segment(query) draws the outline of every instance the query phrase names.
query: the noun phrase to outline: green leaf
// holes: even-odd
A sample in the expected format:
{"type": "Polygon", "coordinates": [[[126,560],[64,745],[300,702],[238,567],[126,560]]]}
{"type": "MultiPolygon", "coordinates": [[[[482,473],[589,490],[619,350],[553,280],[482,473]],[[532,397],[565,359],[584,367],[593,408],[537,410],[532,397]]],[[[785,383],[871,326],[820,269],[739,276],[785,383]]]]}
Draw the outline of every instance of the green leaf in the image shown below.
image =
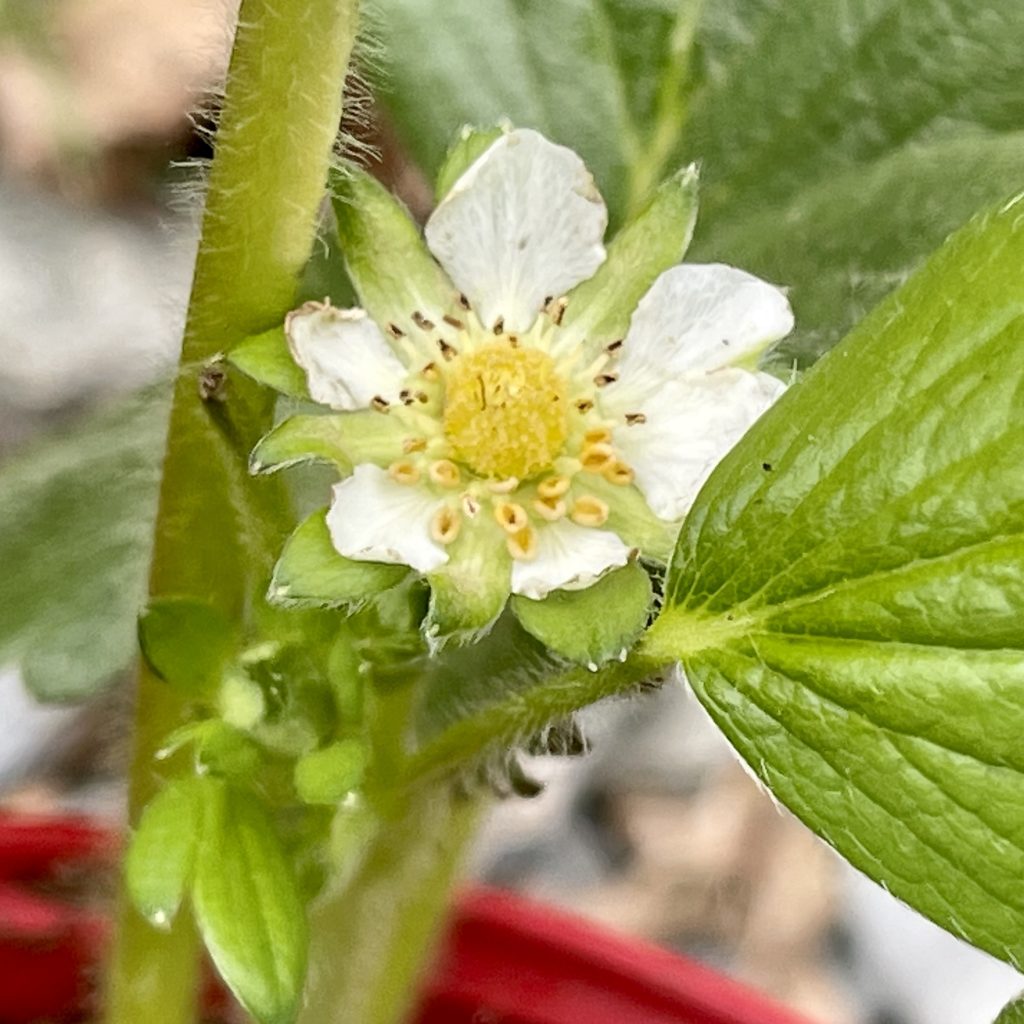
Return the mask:
{"type": "Polygon", "coordinates": [[[283,325],[249,337],[234,346],[227,355],[228,361],[253,379],[283,394],[300,399],[310,400],[305,373],[294,361],[290,353],[283,325]]]}
{"type": "Polygon", "coordinates": [[[678,172],[661,185],[641,212],[620,230],[608,247],[607,259],[592,277],[576,287],[571,293],[562,326],[564,334],[585,341],[587,349],[594,354],[610,343],[622,340],[639,301],[662,272],[681,262],[690,243],[697,217],[698,172],[692,165],[678,172]]]}
{"type": "Polygon", "coordinates": [[[177,913],[186,890],[190,883],[203,825],[203,797],[204,779],[187,778],[170,782],[147,806],[127,852],[125,867],[127,889],[137,910],[156,927],[167,930],[177,913]]]}
{"type": "Polygon", "coordinates": [[[296,789],[301,800],[306,803],[336,805],[351,791],[360,785],[365,774],[368,756],[366,746],[361,740],[345,739],[304,756],[296,763],[294,777],[296,789]]]}
{"type": "Polygon", "coordinates": [[[193,899],[197,923],[212,960],[231,991],[260,1024],[290,1024],[297,1014],[306,972],[308,933],[305,911],[292,865],[284,853],[267,813],[253,796],[211,782],[205,828],[196,866],[193,899]]]}
{"type": "Polygon", "coordinates": [[[633,563],[604,576],[586,589],[555,591],[542,600],[533,600],[516,595],[512,600],[512,608],[523,627],[549,649],[574,661],[595,667],[613,657],[624,657],[647,623],[653,598],[650,580],[646,572],[633,563]]]}
{"type": "Polygon", "coordinates": [[[408,335],[422,331],[412,317],[417,313],[439,321],[442,316],[458,312],[456,291],[427,249],[419,229],[399,200],[367,173],[355,167],[347,167],[332,178],[334,208],[342,250],[348,272],[362,304],[377,324],[386,329],[390,325],[408,335]]]}
{"type": "Polygon", "coordinates": [[[208,692],[219,683],[225,667],[234,654],[238,638],[232,624],[223,613],[203,601],[188,597],[167,597],[152,600],[140,615],[138,633],[142,652],[153,671],[162,679],[190,694],[208,692]]]}
{"type": "Polygon", "coordinates": [[[1024,764],[1019,737],[1024,724],[1024,477],[1019,466],[1024,434],[1024,284],[1024,218],[1020,196],[961,230],[907,285],[885,303],[766,414],[712,475],[685,523],[667,583],[665,611],[647,638],[648,657],[681,657],[694,692],[753,769],[784,803],[851,861],[901,898],[957,935],[1013,963],[1024,957],[1024,907],[1018,883],[1024,868],[1024,764]]]}
{"type": "Polygon", "coordinates": [[[1008,1004],[1000,1013],[993,1024],[1024,1024],[1024,996],[1008,1004]]]}
{"type": "Polygon", "coordinates": [[[76,424],[71,430],[34,446],[0,469],[0,563],[4,568],[4,611],[0,619],[0,663],[17,664],[30,688],[40,698],[51,700],[81,699],[96,691],[132,662],[137,649],[135,621],[145,594],[167,408],[165,390],[160,387],[76,424]]]}
{"type": "Polygon", "coordinates": [[[426,172],[433,176],[445,161],[445,145],[464,124],[491,124],[505,118],[520,127],[533,127],[580,152],[592,170],[615,218],[625,211],[628,196],[639,202],[665,171],[658,157],[671,150],[682,126],[681,83],[689,47],[684,31],[698,5],[677,0],[570,0],[553,4],[545,0],[401,0],[391,5],[381,28],[391,87],[385,99],[407,145],[426,172]],[[649,137],[656,122],[665,136],[656,143],[649,137]]]}
{"type": "Polygon", "coordinates": [[[435,189],[435,196],[438,202],[444,198],[461,175],[505,132],[511,129],[509,122],[485,128],[478,128],[466,125],[461,128],[455,141],[450,147],[438,172],[435,189]]]}
{"type": "Polygon", "coordinates": [[[326,522],[326,509],[321,509],[309,516],[290,537],[275,568],[268,595],[270,601],[279,605],[322,607],[357,604],[399,583],[409,572],[404,566],[350,560],[339,554],[331,542],[326,522]]]}
{"type": "Polygon", "coordinates": [[[372,409],[337,414],[291,416],[280,423],[258,443],[250,458],[250,470],[255,473],[272,472],[307,461],[320,460],[332,463],[344,476],[351,472],[353,465],[368,462],[384,466],[402,456],[402,439],[409,434],[394,417],[383,416],[372,409]]]}

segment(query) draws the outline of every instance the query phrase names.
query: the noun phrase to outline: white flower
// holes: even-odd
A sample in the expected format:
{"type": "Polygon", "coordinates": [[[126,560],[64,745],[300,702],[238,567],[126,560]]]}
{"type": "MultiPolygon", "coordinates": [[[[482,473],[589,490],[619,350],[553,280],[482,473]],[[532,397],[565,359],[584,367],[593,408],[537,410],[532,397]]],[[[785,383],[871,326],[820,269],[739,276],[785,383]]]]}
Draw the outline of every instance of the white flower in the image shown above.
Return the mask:
{"type": "Polygon", "coordinates": [[[675,265],[659,275],[637,306],[624,336],[595,343],[586,311],[573,309],[574,290],[605,262],[606,208],[580,158],[531,130],[503,133],[458,179],[425,226],[426,243],[451,283],[441,299],[424,293],[400,320],[376,323],[364,312],[309,303],[288,317],[287,338],[313,398],[348,416],[377,417],[384,440],[335,487],[327,525],[335,548],[349,559],[402,563],[438,581],[458,563],[464,588],[495,591],[486,614],[495,615],[510,592],[538,600],[554,590],[583,588],[620,565],[661,529],[670,537],[714,465],[785,388],[777,379],[750,368],[763,348],[790,332],[794,320],[784,293],[742,271],[723,265],[675,265]]]}

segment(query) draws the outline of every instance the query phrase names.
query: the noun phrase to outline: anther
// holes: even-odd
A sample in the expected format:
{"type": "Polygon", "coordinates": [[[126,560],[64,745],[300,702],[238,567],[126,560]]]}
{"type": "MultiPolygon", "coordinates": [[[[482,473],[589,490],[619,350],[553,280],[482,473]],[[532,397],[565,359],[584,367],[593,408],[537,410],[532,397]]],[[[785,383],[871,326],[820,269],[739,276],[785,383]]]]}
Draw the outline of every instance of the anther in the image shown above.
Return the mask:
{"type": "Polygon", "coordinates": [[[461,526],[461,516],[458,510],[444,505],[434,513],[430,525],[430,532],[433,539],[439,543],[447,545],[452,543],[459,534],[461,526]]]}
{"type": "Polygon", "coordinates": [[[478,500],[468,492],[462,495],[462,506],[465,513],[469,518],[475,518],[481,510],[481,506],[478,500]]]}
{"type": "Polygon", "coordinates": [[[429,362],[422,368],[421,373],[423,377],[429,381],[437,381],[439,374],[436,364],[433,362],[429,362]]]}
{"type": "Polygon", "coordinates": [[[431,481],[440,486],[448,488],[456,487],[460,483],[461,475],[458,466],[449,459],[441,459],[431,463],[428,469],[428,475],[431,481]]]}
{"type": "Polygon", "coordinates": [[[405,459],[392,462],[388,468],[388,472],[392,479],[401,484],[406,484],[410,485],[418,482],[421,474],[419,468],[410,460],[405,459]]]}
{"type": "Polygon", "coordinates": [[[403,452],[407,454],[424,451],[427,446],[427,439],[420,437],[409,437],[404,440],[402,446],[403,452]]]}
{"type": "Polygon", "coordinates": [[[458,355],[458,350],[444,339],[440,338],[437,341],[438,348],[446,361],[451,361],[454,357],[458,355]]]}
{"type": "Polygon", "coordinates": [[[509,335],[508,340],[509,346],[514,349],[517,349],[519,346],[519,338],[514,335],[509,335]]]}
{"type": "Polygon", "coordinates": [[[601,428],[594,428],[587,430],[584,436],[584,443],[588,446],[603,443],[609,443],[612,437],[611,430],[603,427],[601,428]]]}
{"type": "Polygon", "coordinates": [[[387,331],[393,338],[398,339],[405,337],[405,333],[398,325],[393,322],[389,322],[387,325],[387,331]]]}
{"type": "Polygon", "coordinates": [[[468,311],[472,308],[469,301],[465,294],[459,293],[458,300],[459,304],[464,310],[468,311]]]}
{"type": "Polygon", "coordinates": [[[559,326],[562,322],[568,303],[568,298],[564,296],[557,299],[551,299],[545,305],[545,311],[553,322],[555,326],[559,326]]]}
{"type": "Polygon", "coordinates": [[[615,457],[614,449],[608,443],[599,443],[584,449],[580,457],[582,468],[589,472],[600,473],[614,463],[615,457]]]}
{"type": "Polygon", "coordinates": [[[497,522],[509,535],[514,535],[529,526],[529,519],[526,511],[521,505],[511,502],[504,502],[495,506],[494,515],[497,522]]]}
{"type": "Polygon", "coordinates": [[[576,499],[570,518],[579,525],[591,527],[599,527],[607,521],[609,513],[608,505],[597,497],[590,495],[583,495],[576,499]]]}
{"type": "Polygon", "coordinates": [[[506,537],[507,548],[512,558],[519,560],[531,560],[537,555],[537,535],[535,529],[528,525],[517,533],[506,537]]]}
{"type": "Polygon", "coordinates": [[[538,493],[542,499],[556,499],[567,493],[570,487],[571,483],[570,479],[565,476],[551,476],[539,482],[537,489],[538,493]]]}
{"type": "Polygon", "coordinates": [[[423,330],[428,331],[433,330],[435,324],[418,311],[414,311],[412,314],[412,319],[416,326],[423,330]]]}
{"type": "Polygon", "coordinates": [[[612,342],[605,347],[605,352],[612,354],[622,348],[625,339],[619,339],[612,342]]]}
{"type": "Polygon", "coordinates": [[[487,486],[490,491],[495,494],[506,494],[511,492],[518,486],[519,480],[515,477],[511,477],[503,480],[488,480],[487,486]]]}
{"type": "Polygon", "coordinates": [[[548,500],[536,499],[532,502],[532,508],[539,516],[547,521],[552,522],[556,521],[565,516],[567,509],[565,501],[558,498],[548,500]]]}
{"type": "Polygon", "coordinates": [[[635,474],[631,467],[620,461],[617,461],[603,471],[603,474],[610,483],[620,486],[626,486],[633,483],[635,474]]]}
{"type": "Polygon", "coordinates": [[[377,412],[387,412],[390,407],[390,403],[381,396],[376,394],[371,400],[371,405],[377,412]]]}
{"type": "Polygon", "coordinates": [[[416,391],[415,396],[416,400],[422,404],[426,404],[430,401],[429,396],[426,392],[422,391],[416,391]]]}
{"type": "Polygon", "coordinates": [[[625,416],[625,421],[627,425],[638,425],[646,423],[646,415],[642,413],[627,413],[625,416]]]}
{"type": "Polygon", "coordinates": [[[453,316],[447,314],[443,316],[443,321],[447,324],[458,330],[462,330],[465,326],[463,321],[453,316]]]}
{"type": "Polygon", "coordinates": [[[403,389],[399,394],[399,398],[404,405],[408,406],[414,403],[414,398],[413,393],[408,389],[403,389]]]}
{"type": "Polygon", "coordinates": [[[504,317],[499,315],[492,328],[494,335],[499,336],[504,332],[504,317]]]}
{"type": "Polygon", "coordinates": [[[594,382],[597,387],[604,387],[618,380],[618,374],[614,373],[603,373],[598,375],[594,378],[594,382]]]}

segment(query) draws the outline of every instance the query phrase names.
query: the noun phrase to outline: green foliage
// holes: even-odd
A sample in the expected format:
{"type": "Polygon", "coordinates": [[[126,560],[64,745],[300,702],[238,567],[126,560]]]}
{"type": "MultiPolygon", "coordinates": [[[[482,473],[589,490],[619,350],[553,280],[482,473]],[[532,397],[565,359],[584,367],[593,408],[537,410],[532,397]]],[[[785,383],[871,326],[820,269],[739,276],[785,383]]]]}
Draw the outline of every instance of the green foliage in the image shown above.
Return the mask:
{"type": "Polygon", "coordinates": [[[1019,197],[960,231],[907,285],[877,310],[758,423],[714,473],[685,523],[666,587],[666,609],[649,637],[647,655],[681,658],[699,699],[761,779],[808,824],[860,868],[947,929],[1014,963],[1024,958],[1024,909],[1018,886],[1024,863],[1018,835],[1024,826],[1024,766],[1019,739],[1024,716],[1024,476],[1019,469],[1024,432],[1024,286],[1024,218],[1019,197]]]}
{"type": "Polygon", "coordinates": [[[305,978],[309,934],[304,906],[291,863],[282,848],[267,813],[254,797],[212,780],[206,788],[206,821],[196,863],[193,897],[196,918],[202,937],[220,974],[247,1011],[262,1024],[290,1024],[297,1012],[305,978]]]}
{"type": "Polygon", "coordinates": [[[170,782],[147,806],[129,847],[125,867],[127,889],[136,908],[156,927],[168,929],[192,880],[196,853],[202,834],[205,809],[204,796],[205,781],[198,778],[186,778],[170,782]]]}
{"type": "Polygon", "coordinates": [[[246,338],[233,347],[227,354],[228,361],[254,380],[288,396],[309,400],[308,388],[304,371],[295,363],[290,352],[283,325],[278,325],[266,331],[246,338]]]}
{"type": "Polygon", "coordinates": [[[196,695],[210,692],[218,684],[229,660],[235,653],[238,638],[234,626],[222,612],[205,602],[186,597],[165,597],[152,600],[140,615],[138,633],[141,650],[149,665],[159,677],[188,694],[196,695]]]}
{"type": "Polygon", "coordinates": [[[321,509],[306,519],[290,537],[275,568],[268,596],[275,603],[293,606],[326,607],[357,604],[397,584],[409,571],[402,566],[356,561],[343,557],[333,548],[325,520],[326,510],[321,509]]]}
{"type": "Polygon", "coordinates": [[[1024,1024],[1024,997],[1012,1001],[1002,1010],[994,1022],[994,1024],[1024,1024]]]}
{"type": "Polygon", "coordinates": [[[166,427],[166,395],[159,388],[78,424],[73,431],[38,444],[0,470],[0,562],[3,566],[5,591],[0,626],[0,663],[17,663],[34,694],[53,701],[88,697],[130,663],[135,651],[134,621],[144,594],[159,476],[159,455],[166,427]]]}
{"type": "Polygon", "coordinates": [[[304,803],[335,805],[362,782],[367,766],[368,750],[362,741],[354,739],[345,739],[306,755],[296,763],[294,777],[296,789],[300,798],[304,803]]]}
{"type": "Polygon", "coordinates": [[[647,623],[653,597],[650,580],[646,572],[634,562],[625,567],[607,574],[595,584],[580,590],[558,590],[539,601],[517,596],[512,598],[512,608],[523,627],[552,651],[574,661],[595,666],[613,657],[624,657],[647,623]]]}

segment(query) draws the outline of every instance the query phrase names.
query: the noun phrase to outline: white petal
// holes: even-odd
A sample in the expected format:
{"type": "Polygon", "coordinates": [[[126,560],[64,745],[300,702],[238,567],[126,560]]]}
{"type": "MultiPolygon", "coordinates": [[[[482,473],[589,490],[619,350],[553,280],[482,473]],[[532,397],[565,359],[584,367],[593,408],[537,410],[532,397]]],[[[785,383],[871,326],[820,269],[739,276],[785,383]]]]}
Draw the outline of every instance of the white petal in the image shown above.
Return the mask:
{"type": "Polygon", "coordinates": [[[353,475],[334,486],[331,506],[326,519],[333,545],[340,554],[352,559],[404,564],[422,573],[430,572],[445,564],[449,557],[444,548],[430,537],[430,519],[442,503],[425,489],[395,482],[382,468],[364,463],[355,467],[353,475]]]}
{"type": "Polygon", "coordinates": [[[659,379],[691,370],[713,370],[724,366],[741,364],[754,359],[769,344],[789,334],[795,320],[784,292],[739,269],[719,264],[705,265],[680,265],[661,274],[637,306],[626,336],[619,365],[620,376],[631,374],[659,379]]]}
{"type": "Polygon", "coordinates": [[[625,565],[629,558],[630,548],[614,533],[581,526],[564,519],[538,528],[538,548],[536,556],[530,561],[514,560],[512,570],[512,592],[534,599],[541,599],[555,589],[583,589],[594,582],[609,569],[625,565]]]}
{"type": "Polygon", "coordinates": [[[405,367],[393,352],[376,324],[360,309],[339,309],[319,303],[308,303],[288,315],[285,328],[290,350],[297,364],[306,371],[309,391],[314,400],[338,410],[348,411],[368,407],[377,396],[389,402],[396,402],[406,374],[405,367]]]}
{"type": "Polygon", "coordinates": [[[685,514],[712,470],[765,410],[782,394],[786,386],[772,376],[728,367],[708,374],[692,374],[665,382],[636,410],[646,416],[646,422],[619,429],[614,438],[626,461],[635,471],[636,483],[654,513],[663,520],[673,521],[685,514]]]}
{"type": "Polygon", "coordinates": [[[508,331],[525,331],[532,325],[546,297],[559,297],[593,273],[606,257],[602,241],[607,222],[607,209],[584,163],[572,150],[553,144],[533,130],[516,130],[499,137],[457,181],[425,226],[428,246],[488,328],[501,316],[508,331]]]}

